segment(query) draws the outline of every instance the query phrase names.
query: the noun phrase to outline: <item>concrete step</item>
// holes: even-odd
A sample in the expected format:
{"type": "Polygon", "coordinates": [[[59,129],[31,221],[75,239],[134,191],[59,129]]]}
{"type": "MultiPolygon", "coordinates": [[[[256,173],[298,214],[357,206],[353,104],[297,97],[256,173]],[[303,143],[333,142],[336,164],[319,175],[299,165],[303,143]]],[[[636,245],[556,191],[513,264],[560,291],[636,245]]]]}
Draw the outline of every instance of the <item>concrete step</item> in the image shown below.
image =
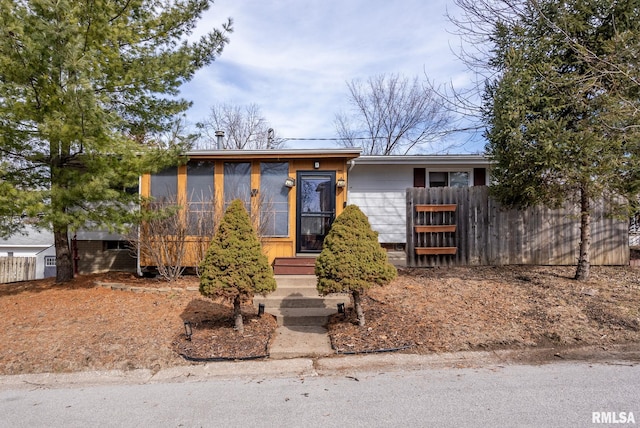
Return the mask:
{"type": "Polygon", "coordinates": [[[294,286],[298,287],[310,287],[315,288],[317,283],[317,279],[315,275],[274,275],[278,288],[283,287],[290,287],[294,286]]]}
{"type": "Polygon", "coordinates": [[[277,297],[272,297],[272,295],[265,297],[259,296],[255,296],[253,302],[255,307],[257,308],[259,304],[264,304],[266,309],[273,308],[337,308],[338,303],[349,304],[349,296],[345,294],[343,295],[332,295],[324,297],[315,296],[311,297],[297,294],[293,294],[282,298],[277,297]]]}
{"type": "Polygon", "coordinates": [[[264,311],[275,316],[279,326],[323,326],[327,324],[329,316],[337,312],[337,308],[272,308],[264,311]]]}
{"type": "Polygon", "coordinates": [[[270,298],[277,298],[281,299],[290,296],[318,297],[320,297],[319,293],[315,287],[299,287],[291,286],[289,287],[279,287],[273,292],[266,295],[270,298]]]}
{"type": "Polygon", "coordinates": [[[258,295],[254,297],[253,305],[257,308],[261,304],[265,305],[265,311],[276,316],[279,326],[323,326],[327,324],[328,316],[338,311],[337,306],[339,302],[348,305],[350,298],[348,294],[331,294],[323,297],[319,295],[316,286],[317,278],[313,275],[276,275],[277,290],[264,297],[258,295]]]}

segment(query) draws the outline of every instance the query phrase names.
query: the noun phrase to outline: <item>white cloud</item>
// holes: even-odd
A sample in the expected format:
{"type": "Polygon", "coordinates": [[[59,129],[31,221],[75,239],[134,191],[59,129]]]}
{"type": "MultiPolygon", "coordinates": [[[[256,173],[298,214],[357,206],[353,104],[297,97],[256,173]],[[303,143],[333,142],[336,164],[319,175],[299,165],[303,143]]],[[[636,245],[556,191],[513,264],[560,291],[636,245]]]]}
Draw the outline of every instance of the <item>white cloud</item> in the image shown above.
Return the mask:
{"type": "MultiPolygon", "coordinates": [[[[334,117],[348,102],[346,82],[356,78],[364,78],[383,73],[400,73],[410,76],[421,76],[425,73],[438,83],[453,82],[457,84],[470,80],[463,67],[451,51],[450,44],[457,45],[459,41],[446,30],[453,28],[445,16],[448,1],[398,0],[392,2],[376,0],[314,0],[305,2],[293,0],[262,1],[256,0],[217,0],[198,27],[201,32],[220,25],[229,16],[234,19],[234,32],[230,36],[230,43],[219,58],[210,66],[198,72],[194,79],[183,87],[182,96],[194,102],[187,118],[193,122],[203,119],[212,105],[222,102],[237,104],[256,103],[281,137],[335,137],[334,117]]],[[[312,147],[311,143],[296,143],[297,146],[312,147]]]]}

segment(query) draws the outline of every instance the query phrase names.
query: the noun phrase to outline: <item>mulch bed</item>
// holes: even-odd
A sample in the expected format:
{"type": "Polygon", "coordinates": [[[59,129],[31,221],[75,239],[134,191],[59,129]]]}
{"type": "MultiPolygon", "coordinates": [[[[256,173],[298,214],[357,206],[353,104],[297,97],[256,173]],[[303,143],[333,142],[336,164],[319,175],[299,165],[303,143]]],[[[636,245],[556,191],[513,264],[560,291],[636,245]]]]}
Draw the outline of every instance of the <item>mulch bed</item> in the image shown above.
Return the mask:
{"type": "Polygon", "coordinates": [[[329,332],[333,346],[338,352],[347,353],[371,352],[408,347],[410,352],[427,353],[482,349],[497,349],[554,346],[610,345],[616,343],[640,342],[640,270],[623,267],[593,267],[590,281],[583,283],[572,280],[575,267],[540,267],[504,266],[496,267],[413,269],[402,269],[397,280],[388,286],[371,289],[363,302],[366,324],[363,328],[357,325],[354,312],[348,309],[346,318],[340,315],[330,318],[329,332]]]}
{"type": "Polygon", "coordinates": [[[190,302],[183,314],[183,318],[190,323],[192,332],[190,339],[188,339],[185,332],[176,335],[172,343],[173,350],[186,359],[192,361],[248,360],[268,357],[270,341],[277,326],[275,318],[269,314],[265,314],[259,317],[253,307],[247,306],[242,308],[244,332],[240,333],[234,329],[233,311],[231,307],[203,299],[197,299],[190,302]]]}
{"type": "MultiPolygon", "coordinates": [[[[366,326],[359,327],[351,310],[347,309],[347,317],[335,315],[328,326],[333,347],[340,353],[375,352],[402,349],[406,352],[427,353],[480,349],[484,350],[593,345],[605,348],[613,344],[640,343],[640,270],[627,267],[593,267],[591,280],[584,283],[572,280],[574,267],[541,267],[506,266],[424,269],[401,269],[399,277],[388,286],[371,289],[364,300],[366,326]]],[[[197,278],[187,277],[170,284],[157,279],[137,278],[130,274],[110,273],[81,276],[67,284],[57,285],[51,279],[0,285],[0,374],[147,368],[155,371],[172,366],[190,364],[185,357],[197,360],[264,358],[277,325],[272,315],[259,317],[248,303],[244,308],[245,328],[243,335],[233,329],[231,304],[202,297],[197,290],[197,278]],[[192,341],[185,340],[184,321],[189,321],[193,328],[192,341]],[[125,284],[124,288],[113,289],[96,283],[125,284]]]]}

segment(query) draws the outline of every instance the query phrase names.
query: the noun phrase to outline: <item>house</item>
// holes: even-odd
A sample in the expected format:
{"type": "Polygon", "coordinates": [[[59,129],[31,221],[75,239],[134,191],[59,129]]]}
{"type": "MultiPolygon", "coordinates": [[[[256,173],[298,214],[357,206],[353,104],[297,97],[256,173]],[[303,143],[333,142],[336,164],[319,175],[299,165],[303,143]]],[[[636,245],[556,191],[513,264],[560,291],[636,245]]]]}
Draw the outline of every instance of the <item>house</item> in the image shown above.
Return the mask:
{"type": "MultiPolygon", "coordinates": [[[[131,251],[126,238],[121,235],[109,233],[105,231],[78,231],[76,235],[70,236],[70,241],[75,273],[86,274],[111,271],[125,271],[136,272],[136,261],[135,254],[131,251]]],[[[56,276],[56,256],[53,233],[49,230],[37,229],[27,225],[22,233],[17,233],[5,239],[0,239],[0,257],[28,257],[36,259],[35,277],[27,279],[39,279],[56,276]]]]}
{"type": "Polygon", "coordinates": [[[352,160],[349,167],[348,194],[348,202],[359,206],[368,217],[373,229],[379,233],[379,240],[383,247],[394,250],[403,250],[406,243],[406,226],[407,216],[406,189],[413,187],[455,187],[484,186],[489,184],[489,170],[490,162],[484,155],[416,155],[394,156],[362,156],[352,160]]]}
{"type": "Polygon", "coordinates": [[[53,235],[50,231],[43,230],[39,230],[31,226],[26,226],[24,233],[17,233],[5,239],[0,239],[0,257],[15,258],[35,258],[35,277],[25,279],[40,279],[55,276],[56,272],[56,267],[55,251],[53,235]]]}
{"type": "Polygon", "coordinates": [[[93,231],[79,230],[76,234],[71,237],[70,241],[74,262],[74,269],[76,273],[85,274],[115,271],[136,272],[136,255],[130,246],[127,237],[122,235],[101,230],[93,231]]]}
{"type": "MultiPolygon", "coordinates": [[[[316,255],[321,251],[323,241],[335,217],[340,214],[347,203],[347,176],[351,161],[360,155],[360,149],[279,149],[275,150],[198,150],[187,153],[188,162],[184,165],[167,169],[156,174],[147,174],[142,176],[140,192],[143,197],[152,197],[155,204],[168,203],[186,207],[180,215],[187,226],[186,236],[182,240],[176,230],[176,242],[185,242],[187,246],[185,256],[182,262],[184,266],[197,266],[202,254],[198,249],[200,241],[195,231],[201,218],[219,218],[226,207],[232,200],[239,199],[243,201],[255,224],[259,224],[259,231],[265,252],[271,262],[316,255]]],[[[140,257],[140,266],[154,266],[152,258],[143,251],[140,257]]],[[[143,227],[141,240],[153,240],[148,227],[143,227]]]]}

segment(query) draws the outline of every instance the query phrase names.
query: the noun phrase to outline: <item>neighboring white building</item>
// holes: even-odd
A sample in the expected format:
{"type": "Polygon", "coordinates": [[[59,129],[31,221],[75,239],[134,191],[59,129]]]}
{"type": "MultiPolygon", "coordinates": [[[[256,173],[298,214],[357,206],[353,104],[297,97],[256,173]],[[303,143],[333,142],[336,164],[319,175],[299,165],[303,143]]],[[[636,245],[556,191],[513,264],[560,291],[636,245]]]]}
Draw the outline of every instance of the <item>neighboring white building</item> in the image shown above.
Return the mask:
{"type": "Polygon", "coordinates": [[[373,229],[379,233],[379,242],[389,249],[402,249],[406,241],[406,189],[413,187],[435,187],[489,185],[489,161],[484,155],[407,155],[403,156],[362,156],[352,160],[348,173],[348,203],[358,205],[368,217],[373,229]]]}
{"type": "MultiPolygon", "coordinates": [[[[87,231],[80,231],[76,234],[69,237],[72,254],[74,261],[74,269],[81,274],[111,271],[125,271],[136,272],[136,259],[130,250],[126,239],[121,235],[100,231],[93,232],[87,231]]],[[[36,267],[35,280],[50,277],[56,276],[56,257],[53,233],[47,230],[38,230],[28,225],[23,232],[15,234],[6,239],[0,239],[0,257],[36,257],[36,267]]]]}
{"type": "Polygon", "coordinates": [[[36,279],[41,279],[47,277],[55,276],[56,270],[54,239],[52,232],[44,230],[37,230],[30,226],[27,226],[23,234],[16,234],[6,239],[0,239],[0,257],[36,257],[36,279]]]}

